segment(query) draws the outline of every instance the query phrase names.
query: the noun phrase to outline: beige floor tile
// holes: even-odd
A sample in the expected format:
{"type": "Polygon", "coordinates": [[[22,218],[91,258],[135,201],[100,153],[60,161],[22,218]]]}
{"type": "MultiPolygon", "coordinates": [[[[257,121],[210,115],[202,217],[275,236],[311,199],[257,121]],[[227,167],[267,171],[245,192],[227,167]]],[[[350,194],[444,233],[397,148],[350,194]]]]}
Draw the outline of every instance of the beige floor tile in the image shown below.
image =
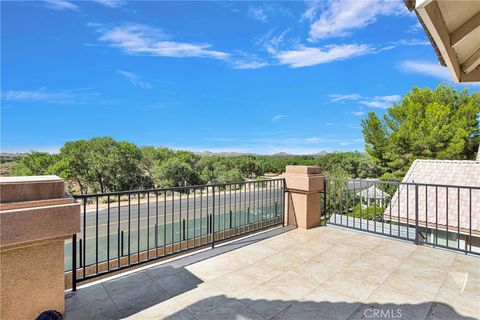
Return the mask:
{"type": "Polygon", "coordinates": [[[442,287],[439,292],[435,299],[435,300],[439,302],[444,303],[452,307],[456,310],[461,314],[465,316],[469,316],[474,317],[478,320],[480,313],[480,303],[479,294],[473,294],[470,292],[458,290],[442,287]]]}
{"type": "Polygon", "coordinates": [[[452,264],[452,269],[458,271],[468,272],[470,276],[475,277],[480,279],[480,257],[473,256],[469,256],[462,254],[456,254],[454,260],[452,264]]]}
{"type": "Polygon", "coordinates": [[[299,261],[299,259],[295,257],[284,252],[280,252],[265,259],[257,263],[262,263],[266,264],[269,268],[278,270],[283,271],[288,271],[291,269],[300,262],[300,263],[304,261],[303,260],[299,261]]]}
{"type": "Polygon", "coordinates": [[[405,292],[413,291],[434,297],[438,292],[446,277],[448,272],[443,270],[432,268],[422,268],[418,267],[407,270],[405,269],[398,269],[393,272],[384,283],[387,286],[394,287],[405,292]]]}
{"type": "Polygon", "coordinates": [[[368,280],[360,278],[352,278],[354,277],[347,278],[342,274],[337,274],[336,276],[321,284],[319,288],[328,291],[334,292],[352,297],[357,301],[363,301],[369,297],[379,286],[377,283],[368,281],[368,280]]]}
{"type": "Polygon", "coordinates": [[[252,246],[249,246],[242,248],[238,250],[238,253],[244,256],[249,257],[251,258],[253,262],[256,262],[264,259],[277,253],[278,253],[278,251],[273,249],[274,248],[264,246],[262,245],[256,245],[252,246]]]}
{"type": "Polygon", "coordinates": [[[342,269],[335,268],[334,264],[329,265],[328,263],[321,263],[313,260],[305,262],[304,264],[298,264],[293,267],[290,271],[298,275],[308,279],[314,284],[320,285],[322,283],[326,281],[342,270],[342,269]]]}
{"type": "Polygon", "coordinates": [[[251,265],[241,270],[241,272],[252,277],[258,281],[260,283],[266,282],[267,281],[279,275],[285,271],[283,271],[277,268],[275,268],[268,264],[264,263],[261,261],[259,262],[251,265]]]}
{"type": "Polygon", "coordinates": [[[337,245],[331,249],[313,257],[312,260],[317,262],[326,263],[330,264],[333,263],[342,268],[352,263],[356,260],[362,256],[362,254],[350,248],[346,247],[342,245],[337,245]]]}
{"type": "Polygon", "coordinates": [[[317,287],[317,284],[313,282],[309,279],[299,275],[293,272],[286,272],[268,281],[263,285],[265,285],[275,290],[281,291],[292,299],[299,299],[317,287]]]}
{"type": "Polygon", "coordinates": [[[426,247],[420,246],[416,246],[415,250],[405,260],[405,262],[414,264],[418,266],[434,267],[439,269],[450,270],[456,254],[445,250],[426,247]]]}
{"type": "Polygon", "coordinates": [[[389,269],[380,264],[373,264],[369,262],[365,262],[362,260],[357,260],[341,271],[336,277],[343,277],[346,279],[356,280],[360,280],[365,281],[369,283],[379,285],[382,283],[392,274],[393,270],[389,270],[389,269]]]}
{"type": "Polygon", "coordinates": [[[428,303],[434,300],[434,295],[430,294],[426,294],[421,292],[401,289],[397,286],[380,285],[365,301],[367,303],[394,304],[415,304],[428,303]]]}
{"type": "Polygon", "coordinates": [[[447,276],[446,279],[442,285],[442,288],[444,288],[458,292],[464,292],[479,296],[480,298],[480,279],[471,276],[471,274],[467,272],[450,271],[447,276]]]}
{"type": "Polygon", "coordinates": [[[170,317],[175,317],[188,319],[188,316],[194,316],[205,312],[227,298],[226,296],[215,288],[208,285],[202,284],[197,288],[171,298],[163,302],[142,311],[132,316],[131,319],[162,319],[170,317]]]}
{"type": "Polygon", "coordinates": [[[290,238],[283,237],[277,236],[263,241],[263,245],[264,245],[277,251],[283,251],[287,249],[295,246],[299,244],[299,242],[290,238]]]}
{"type": "Polygon", "coordinates": [[[358,251],[362,252],[362,253],[374,250],[375,246],[376,247],[382,243],[382,238],[362,233],[359,232],[359,234],[344,240],[341,243],[346,246],[353,248],[354,248],[358,251]]]}
{"type": "Polygon", "coordinates": [[[373,265],[392,271],[396,269],[404,260],[400,258],[390,255],[386,255],[376,250],[373,250],[361,256],[358,261],[364,262],[373,265]]]}
{"type": "Polygon", "coordinates": [[[316,255],[323,253],[329,250],[335,246],[335,243],[324,241],[323,239],[321,240],[311,240],[301,245],[308,247],[311,251],[316,253],[316,255]]]}
{"type": "Polygon", "coordinates": [[[297,246],[284,251],[285,254],[295,257],[300,261],[303,260],[303,261],[307,261],[311,259],[318,254],[316,251],[312,250],[310,246],[309,245],[310,242],[306,242],[297,246]]]}
{"type": "Polygon", "coordinates": [[[204,261],[187,266],[186,269],[197,277],[203,281],[208,281],[213,280],[224,275],[229,272],[231,272],[234,270],[228,270],[222,269],[219,265],[215,263],[215,260],[210,259],[204,261]]]}
{"type": "Polygon", "coordinates": [[[331,290],[332,289],[325,287],[321,286],[314,290],[303,297],[300,301],[326,302],[345,302],[349,303],[362,302],[357,299],[349,295],[348,296],[348,292],[343,292],[331,290]]]}
{"type": "Polygon", "coordinates": [[[218,278],[212,281],[208,282],[208,284],[232,296],[242,293],[251,289],[261,284],[258,280],[240,271],[235,271],[237,272],[230,273],[224,276],[218,278]]]}
{"type": "Polygon", "coordinates": [[[415,246],[411,243],[401,241],[392,239],[385,239],[374,249],[377,251],[385,255],[399,258],[403,259],[407,257],[415,250],[415,246]]]}
{"type": "Polygon", "coordinates": [[[292,241],[297,244],[314,239],[315,237],[315,233],[317,232],[312,232],[312,229],[308,230],[300,229],[296,229],[286,233],[284,233],[279,237],[292,241]]]}
{"type": "Polygon", "coordinates": [[[291,295],[282,290],[279,290],[275,287],[270,286],[264,283],[248,291],[243,293],[236,296],[237,299],[249,299],[256,300],[260,299],[275,300],[290,301],[290,300],[294,301],[291,295]]]}

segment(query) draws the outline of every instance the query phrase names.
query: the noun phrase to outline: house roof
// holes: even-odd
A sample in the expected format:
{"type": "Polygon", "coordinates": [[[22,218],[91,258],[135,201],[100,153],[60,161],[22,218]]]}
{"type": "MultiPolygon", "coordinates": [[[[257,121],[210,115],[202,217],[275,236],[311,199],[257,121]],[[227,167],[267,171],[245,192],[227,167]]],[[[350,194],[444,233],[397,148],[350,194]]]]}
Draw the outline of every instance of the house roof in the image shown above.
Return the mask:
{"type": "Polygon", "coordinates": [[[480,1],[430,0],[404,0],[408,9],[415,12],[420,22],[431,42],[441,65],[447,66],[453,78],[457,82],[476,82],[480,81],[480,1]]]}
{"type": "Polygon", "coordinates": [[[377,180],[378,182],[378,179],[369,179],[359,180],[355,179],[353,180],[348,180],[346,183],[346,189],[351,190],[361,190],[369,187],[374,185],[377,180]]]}
{"type": "Polygon", "coordinates": [[[357,195],[363,198],[368,199],[382,199],[389,198],[390,196],[387,192],[380,189],[373,185],[372,186],[357,193],[357,195]]]}
{"type": "MultiPolygon", "coordinates": [[[[480,235],[480,161],[431,160],[415,160],[402,181],[406,183],[418,183],[418,221],[420,226],[427,225],[432,228],[437,227],[442,230],[447,230],[447,224],[449,231],[469,234],[470,226],[473,234],[480,235]],[[477,189],[464,188],[466,187],[476,187],[477,189]]],[[[412,224],[415,224],[415,185],[408,185],[402,184],[392,198],[392,206],[384,210],[384,219],[412,224]]]]}

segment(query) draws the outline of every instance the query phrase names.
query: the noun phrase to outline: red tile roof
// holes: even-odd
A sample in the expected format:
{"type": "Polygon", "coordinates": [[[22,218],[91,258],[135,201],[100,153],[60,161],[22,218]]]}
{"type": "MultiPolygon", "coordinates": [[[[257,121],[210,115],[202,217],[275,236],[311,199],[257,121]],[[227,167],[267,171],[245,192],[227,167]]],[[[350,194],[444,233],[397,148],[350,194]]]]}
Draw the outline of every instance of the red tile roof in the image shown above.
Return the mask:
{"type": "MultiPolygon", "coordinates": [[[[480,235],[480,161],[427,160],[415,160],[402,181],[410,183],[460,186],[460,187],[431,186],[418,185],[418,216],[419,226],[425,226],[426,222],[430,228],[437,227],[442,230],[447,230],[447,224],[449,231],[469,234],[470,226],[473,234],[480,235]],[[461,188],[463,187],[477,187],[478,189],[461,188]]],[[[389,220],[398,221],[415,225],[415,185],[401,185],[392,198],[392,206],[387,208],[384,212],[384,219],[389,220]]]]}

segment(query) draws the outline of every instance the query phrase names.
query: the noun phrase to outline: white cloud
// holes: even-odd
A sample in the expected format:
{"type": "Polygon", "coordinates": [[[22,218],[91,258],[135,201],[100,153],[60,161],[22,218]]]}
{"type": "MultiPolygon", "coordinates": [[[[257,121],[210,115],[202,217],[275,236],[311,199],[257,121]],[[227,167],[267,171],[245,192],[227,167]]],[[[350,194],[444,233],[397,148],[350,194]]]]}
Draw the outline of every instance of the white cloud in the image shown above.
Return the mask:
{"type": "Polygon", "coordinates": [[[171,41],[168,36],[159,30],[145,25],[137,24],[128,24],[110,29],[106,29],[102,27],[96,27],[97,31],[101,33],[99,40],[106,42],[115,47],[121,48],[125,52],[129,54],[140,54],[165,57],[193,57],[210,58],[222,60],[228,60],[231,56],[227,53],[210,49],[211,44],[196,44],[192,43],[171,41]]]}
{"type": "Polygon", "coordinates": [[[38,102],[42,103],[65,104],[69,104],[84,103],[94,97],[99,95],[99,94],[82,90],[67,90],[55,92],[48,91],[44,88],[39,89],[31,91],[25,90],[19,90],[17,91],[13,90],[5,92],[2,96],[4,100],[20,102],[38,102]]]}
{"type": "Polygon", "coordinates": [[[354,111],[350,113],[353,115],[358,116],[363,116],[367,113],[363,111],[354,111]]]}
{"type": "Polygon", "coordinates": [[[334,125],[336,124],[333,122],[325,122],[324,124],[329,126],[334,125]]]}
{"type": "Polygon", "coordinates": [[[263,1],[260,5],[258,2],[249,6],[247,13],[248,17],[263,23],[266,23],[273,16],[279,15],[284,16],[288,16],[293,17],[293,16],[290,10],[282,5],[278,2],[271,1],[267,3],[263,1]]]}
{"type": "Polygon", "coordinates": [[[401,0],[393,1],[385,0],[339,1],[330,0],[326,9],[322,11],[316,19],[314,17],[317,15],[318,7],[309,7],[304,15],[307,19],[314,20],[310,27],[309,36],[309,40],[314,41],[327,38],[346,36],[351,30],[362,28],[375,22],[378,16],[384,16],[404,14],[408,12],[401,0]]]}
{"type": "Polygon", "coordinates": [[[267,62],[259,60],[252,60],[238,59],[231,62],[234,69],[258,69],[269,65],[267,62]]]}
{"type": "Polygon", "coordinates": [[[311,1],[307,2],[307,9],[302,16],[301,21],[307,20],[308,21],[313,21],[317,16],[318,12],[323,4],[324,4],[323,1],[315,0],[313,1],[311,1]]]}
{"type": "Polygon", "coordinates": [[[357,100],[361,98],[361,95],[354,93],[356,94],[333,94],[329,95],[330,99],[330,102],[337,102],[347,100],[357,100]]]}
{"type": "Polygon", "coordinates": [[[78,11],[79,7],[75,4],[72,2],[64,0],[44,0],[45,4],[46,7],[51,9],[63,11],[65,10],[69,10],[78,11]]]}
{"type": "Polygon", "coordinates": [[[301,46],[293,50],[281,51],[274,54],[275,58],[279,60],[281,64],[289,65],[290,67],[295,68],[310,66],[319,64],[328,63],[333,61],[342,60],[353,57],[368,54],[375,51],[367,45],[361,44],[360,45],[354,44],[344,44],[342,45],[331,45],[324,48],[311,47],[301,46]]]}
{"type": "Polygon", "coordinates": [[[107,7],[114,8],[122,6],[124,3],[124,1],[120,0],[93,0],[93,1],[98,3],[107,7]]]}
{"type": "Polygon", "coordinates": [[[142,88],[146,89],[150,89],[151,87],[150,83],[145,82],[141,80],[139,76],[131,72],[126,71],[122,70],[116,70],[116,72],[122,75],[128,79],[133,86],[142,88]]]}
{"type": "Polygon", "coordinates": [[[451,81],[451,77],[449,72],[447,68],[442,66],[439,64],[426,61],[419,61],[407,60],[400,63],[400,67],[403,71],[413,73],[418,73],[423,75],[430,76],[438,78],[442,80],[451,81]]]}
{"type": "Polygon", "coordinates": [[[287,117],[286,115],[280,115],[282,114],[278,115],[277,115],[272,118],[271,121],[274,122],[278,121],[287,117]]]}
{"type": "Polygon", "coordinates": [[[248,16],[255,20],[259,21],[263,23],[264,23],[268,21],[268,16],[265,8],[258,6],[250,6],[248,10],[248,16]]]}
{"type": "Polygon", "coordinates": [[[264,67],[269,65],[269,63],[264,60],[253,54],[246,53],[241,51],[237,51],[234,58],[233,56],[231,59],[231,64],[234,69],[256,69],[264,67]]]}
{"type": "Polygon", "coordinates": [[[419,21],[417,20],[416,19],[416,23],[412,24],[406,31],[406,32],[411,34],[415,34],[422,30],[423,28],[419,21]]]}
{"type": "Polygon", "coordinates": [[[426,40],[413,38],[414,39],[405,39],[399,40],[393,43],[393,44],[397,45],[416,46],[429,46],[431,45],[430,41],[426,40]]]}
{"type": "MultiPolygon", "coordinates": [[[[395,102],[401,101],[402,97],[399,95],[392,95],[378,96],[368,97],[362,96],[356,93],[352,94],[333,94],[329,95],[330,102],[340,102],[348,100],[353,101],[358,101],[359,104],[369,107],[374,108],[378,108],[385,109],[391,106],[395,102]]],[[[360,116],[366,113],[359,111],[357,112],[351,112],[352,114],[360,116]]]]}
{"type": "Polygon", "coordinates": [[[377,96],[370,98],[365,98],[361,101],[359,103],[365,106],[373,108],[377,108],[386,109],[389,107],[391,107],[394,102],[398,102],[402,99],[400,95],[391,95],[389,96],[377,96]]]}
{"type": "Polygon", "coordinates": [[[290,32],[290,29],[288,28],[278,35],[274,36],[273,34],[275,30],[276,29],[273,29],[268,32],[255,40],[254,42],[257,46],[261,47],[267,51],[269,53],[273,55],[277,52],[282,44],[284,44],[286,34],[290,32]]]}
{"type": "Polygon", "coordinates": [[[259,154],[272,154],[282,152],[286,152],[290,154],[316,154],[322,151],[338,150],[340,145],[353,145],[354,149],[361,148],[363,140],[358,134],[348,137],[337,137],[333,135],[319,136],[279,136],[278,134],[270,135],[271,134],[254,137],[223,137],[203,140],[214,142],[214,144],[206,144],[199,146],[169,146],[178,149],[186,149],[196,151],[203,151],[208,150],[212,152],[243,152],[259,154]],[[236,147],[228,147],[232,145],[233,141],[236,147]]]}

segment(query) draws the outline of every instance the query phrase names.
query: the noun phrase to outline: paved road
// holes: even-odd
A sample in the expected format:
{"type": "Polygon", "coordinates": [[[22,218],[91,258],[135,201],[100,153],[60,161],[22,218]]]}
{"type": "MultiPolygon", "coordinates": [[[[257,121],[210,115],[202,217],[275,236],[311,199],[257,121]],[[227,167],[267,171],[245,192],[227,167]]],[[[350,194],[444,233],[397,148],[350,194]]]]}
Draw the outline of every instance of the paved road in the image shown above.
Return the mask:
{"type": "MultiPolygon", "coordinates": [[[[163,197],[158,198],[158,219],[157,232],[155,230],[157,219],[157,202],[130,205],[130,230],[128,224],[129,206],[111,203],[110,209],[99,209],[97,215],[95,210],[86,212],[86,234],[82,233],[78,238],[86,238],[83,242],[87,264],[91,264],[98,260],[114,259],[123,248],[123,254],[128,254],[129,246],[131,253],[161,245],[181,241],[184,237],[190,239],[207,234],[207,214],[213,213],[213,195],[204,194],[203,197],[184,196],[165,201],[163,197]],[[118,216],[120,212],[120,228],[122,232],[118,233],[118,216]],[[185,228],[182,224],[185,219],[185,228]],[[96,221],[98,216],[98,229],[96,221]],[[110,211],[110,222],[108,219],[110,211]]],[[[252,192],[239,192],[230,194],[229,192],[215,195],[215,231],[229,229],[230,223],[234,227],[273,218],[282,214],[284,197],[282,188],[252,192]],[[230,219],[230,209],[233,213],[230,219]]],[[[71,264],[71,242],[67,241],[65,245],[65,268],[69,271],[71,264]]]]}
{"type": "MultiPolygon", "coordinates": [[[[98,223],[98,236],[105,235],[108,233],[108,226],[110,223],[110,233],[117,230],[120,214],[120,230],[128,229],[128,222],[130,219],[130,230],[142,229],[156,224],[158,215],[158,225],[169,224],[173,221],[177,222],[183,219],[190,219],[199,218],[206,219],[207,215],[213,213],[213,207],[215,203],[215,215],[228,214],[231,209],[232,212],[245,211],[250,208],[251,213],[254,213],[256,208],[276,205],[279,206],[283,203],[283,190],[271,188],[253,191],[231,192],[216,192],[214,201],[211,191],[207,197],[205,191],[201,197],[198,192],[196,197],[192,195],[175,196],[175,198],[165,200],[164,195],[159,195],[157,204],[156,199],[151,198],[149,203],[125,205],[120,204],[120,207],[117,202],[110,203],[110,208],[99,209],[97,215],[95,209],[87,209],[85,222],[86,238],[95,237],[98,223]]],[[[82,231],[84,226],[83,221],[84,215],[82,207],[82,231]]]]}

